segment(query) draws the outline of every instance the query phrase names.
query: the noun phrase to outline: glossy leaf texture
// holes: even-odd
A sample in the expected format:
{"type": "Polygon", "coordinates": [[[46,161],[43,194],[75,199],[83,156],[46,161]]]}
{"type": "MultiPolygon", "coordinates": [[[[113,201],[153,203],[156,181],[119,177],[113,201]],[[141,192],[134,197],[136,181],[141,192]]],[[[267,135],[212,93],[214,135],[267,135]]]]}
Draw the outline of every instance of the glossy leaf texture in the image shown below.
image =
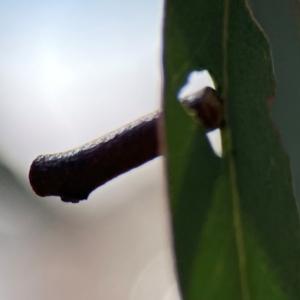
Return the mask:
{"type": "Polygon", "coordinates": [[[300,257],[299,218],[293,191],[288,158],[279,141],[279,136],[269,115],[269,103],[275,93],[275,86],[270,49],[267,39],[253,17],[244,0],[167,0],[165,6],[163,63],[164,73],[164,127],[168,183],[176,264],[181,291],[184,300],[235,299],[247,300],[284,299],[300,299],[300,257]],[[225,105],[225,124],[221,131],[224,155],[221,159],[215,156],[206,138],[205,131],[181,106],[177,100],[178,93],[192,71],[207,69],[215,81],[217,91],[223,98],[225,105]]]}

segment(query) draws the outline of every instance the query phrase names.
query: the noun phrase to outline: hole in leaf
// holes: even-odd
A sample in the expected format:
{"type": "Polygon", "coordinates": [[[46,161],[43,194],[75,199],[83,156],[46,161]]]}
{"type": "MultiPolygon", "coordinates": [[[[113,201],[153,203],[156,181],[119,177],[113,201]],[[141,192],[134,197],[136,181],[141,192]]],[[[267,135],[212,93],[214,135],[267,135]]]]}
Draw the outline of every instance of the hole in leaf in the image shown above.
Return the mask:
{"type": "Polygon", "coordinates": [[[218,129],[214,129],[216,130],[211,131],[206,134],[212,147],[214,152],[217,156],[222,157],[222,148],[221,137],[220,130],[218,129]]]}
{"type": "Polygon", "coordinates": [[[215,86],[211,76],[210,75],[208,71],[204,70],[205,71],[194,71],[189,74],[187,82],[180,90],[178,94],[178,98],[181,99],[186,97],[199,91],[207,86],[212,88],[215,89],[215,86]]]}
{"type": "MultiPolygon", "coordinates": [[[[215,86],[212,78],[207,70],[202,70],[204,71],[194,71],[189,74],[187,82],[180,90],[178,94],[178,98],[181,99],[193,94],[197,92],[206,87],[210,87],[214,89],[215,89],[215,86]]],[[[217,129],[207,133],[207,136],[215,154],[221,157],[222,155],[222,147],[220,131],[221,130],[217,129]]]]}

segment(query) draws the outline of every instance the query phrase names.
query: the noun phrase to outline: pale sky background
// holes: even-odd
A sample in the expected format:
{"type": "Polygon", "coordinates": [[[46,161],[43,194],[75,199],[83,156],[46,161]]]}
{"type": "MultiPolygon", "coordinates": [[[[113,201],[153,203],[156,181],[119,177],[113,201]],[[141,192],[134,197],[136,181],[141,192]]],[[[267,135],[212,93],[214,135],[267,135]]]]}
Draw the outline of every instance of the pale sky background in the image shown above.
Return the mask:
{"type": "MultiPolygon", "coordinates": [[[[161,45],[162,1],[125,0],[95,1],[13,1],[0,1],[0,157],[26,187],[26,192],[19,192],[6,177],[0,179],[0,300],[70,300],[93,299],[118,300],[179,300],[172,264],[166,194],[164,190],[163,164],[161,157],[110,182],[93,193],[88,200],[76,205],[63,203],[57,198],[35,198],[29,187],[27,176],[31,161],[39,154],[68,150],[98,137],[160,107],[161,81],[160,57],[161,45]]],[[[211,83],[207,78],[197,76],[191,92],[211,83]]]]}

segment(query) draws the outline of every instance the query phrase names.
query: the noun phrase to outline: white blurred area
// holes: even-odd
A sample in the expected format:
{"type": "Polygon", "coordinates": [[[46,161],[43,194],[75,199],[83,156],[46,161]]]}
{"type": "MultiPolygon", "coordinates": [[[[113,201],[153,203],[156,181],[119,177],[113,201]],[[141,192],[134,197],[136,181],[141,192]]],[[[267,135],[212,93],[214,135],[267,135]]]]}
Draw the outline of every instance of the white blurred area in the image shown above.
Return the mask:
{"type": "MultiPolygon", "coordinates": [[[[157,159],[108,183],[94,192],[88,200],[75,205],[61,202],[59,198],[37,198],[30,189],[27,176],[31,162],[37,155],[67,150],[96,138],[160,107],[161,89],[160,48],[162,13],[162,1],[144,1],[140,0],[124,1],[12,1],[0,2],[0,158],[14,175],[4,168],[0,176],[0,300],[7,300],[81,300],[85,299],[126,300],[179,300],[171,255],[167,202],[163,184],[164,180],[162,158],[157,159]],[[17,184],[23,182],[24,189],[17,184]]],[[[201,84],[206,85],[202,78],[201,84]]]]}
{"type": "MultiPolygon", "coordinates": [[[[178,98],[181,99],[198,92],[200,89],[207,86],[215,89],[215,85],[208,71],[204,70],[205,71],[194,71],[190,73],[187,79],[187,83],[182,87],[178,94],[178,98]]],[[[221,136],[219,128],[214,130],[207,133],[207,136],[214,151],[217,156],[221,157],[222,155],[222,151],[221,136]]]]}

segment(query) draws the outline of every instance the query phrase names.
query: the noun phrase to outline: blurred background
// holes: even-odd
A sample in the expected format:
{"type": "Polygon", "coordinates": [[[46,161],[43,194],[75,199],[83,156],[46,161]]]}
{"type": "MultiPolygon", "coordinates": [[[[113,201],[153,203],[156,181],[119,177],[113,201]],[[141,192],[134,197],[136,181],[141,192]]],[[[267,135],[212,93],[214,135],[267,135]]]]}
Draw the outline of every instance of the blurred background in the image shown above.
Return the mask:
{"type": "MultiPolygon", "coordinates": [[[[37,155],[68,150],[98,137],[160,107],[161,81],[161,48],[162,0],[146,1],[139,0],[83,1],[48,0],[40,1],[0,1],[0,227],[0,300],[90,299],[121,300],[179,300],[173,267],[166,194],[164,189],[163,158],[156,159],[108,183],[91,194],[89,200],[75,204],[67,204],[54,197],[37,198],[31,190],[27,177],[31,162],[37,155]]],[[[207,85],[201,77],[199,83],[207,85]]]]}

